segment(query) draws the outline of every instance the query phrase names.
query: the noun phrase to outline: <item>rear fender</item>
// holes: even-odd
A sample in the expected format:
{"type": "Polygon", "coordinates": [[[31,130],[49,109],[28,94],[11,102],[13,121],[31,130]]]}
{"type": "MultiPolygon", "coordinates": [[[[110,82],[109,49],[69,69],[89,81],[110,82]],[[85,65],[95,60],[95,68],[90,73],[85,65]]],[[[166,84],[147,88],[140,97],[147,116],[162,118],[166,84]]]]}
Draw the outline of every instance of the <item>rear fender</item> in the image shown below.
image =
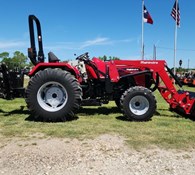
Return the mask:
{"type": "Polygon", "coordinates": [[[77,68],[70,65],[71,64],[63,63],[40,63],[35,66],[33,68],[29,73],[28,75],[31,77],[35,75],[38,71],[43,70],[47,68],[61,68],[59,69],[65,70],[69,72],[73,75],[74,75],[76,79],[78,79],[79,82],[83,81],[82,80],[80,76],[80,74],[77,68]]]}

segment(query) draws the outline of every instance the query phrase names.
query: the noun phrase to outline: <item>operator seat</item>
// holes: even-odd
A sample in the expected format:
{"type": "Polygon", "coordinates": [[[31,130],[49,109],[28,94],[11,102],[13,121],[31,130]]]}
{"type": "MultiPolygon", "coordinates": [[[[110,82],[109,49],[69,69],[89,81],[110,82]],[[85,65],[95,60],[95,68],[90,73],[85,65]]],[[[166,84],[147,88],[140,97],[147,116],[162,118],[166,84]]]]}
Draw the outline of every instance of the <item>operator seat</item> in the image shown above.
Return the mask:
{"type": "Polygon", "coordinates": [[[49,52],[48,55],[48,61],[51,62],[59,62],[61,60],[59,59],[58,58],[53,52],[49,52]]]}

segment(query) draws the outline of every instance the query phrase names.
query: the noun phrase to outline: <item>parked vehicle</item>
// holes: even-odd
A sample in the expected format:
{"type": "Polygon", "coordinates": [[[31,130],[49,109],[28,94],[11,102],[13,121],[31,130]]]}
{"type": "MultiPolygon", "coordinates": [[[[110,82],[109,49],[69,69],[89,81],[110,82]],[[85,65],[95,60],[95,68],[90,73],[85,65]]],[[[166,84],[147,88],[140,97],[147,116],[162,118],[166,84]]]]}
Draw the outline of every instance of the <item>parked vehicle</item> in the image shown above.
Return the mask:
{"type": "MultiPolygon", "coordinates": [[[[180,112],[190,117],[195,117],[195,93],[182,90],[177,90],[169,77],[173,77],[175,82],[181,87],[183,86],[180,82],[168,67],[164,60],[117,60],[103,61],[98,58],[94,58],[90,59],[88,53],[85,53],[77,57],[75,62],[61,62],[52,52],[48,53],[48,61],[45,61],[45,58],[43,50],[41,28],[40,23],[37,17],[30,14],[29,19],[30,41],[31,45],[28,51],[28,56],[34,65],[33,69],[29,72],[28,76],[30,77],[29,83],[25,91],[25,97],[28,108],[35,119],[39,118],[44,121],[65,121],[69,117],[73,116],[81,105],[97,105],[106,104],[110,101],[115,101],[116,104],[127,119],[133,121],[147,121],[151,119],[156,110],[156,100],[153,94],[154,90],[158,90],[162,96],[170,106],[171,109],[180,112]],[[38,44],[39,49],[37,54],[35,42],[34,25],[36,23],[38,44]]],[[[2,86],[2,91],[5,96],[12,90],[12,96],[16,96],[14,92],[17,88],[12,87],[10,83],[10,90],[5,90],[5,86],[2,86]]],[[[11,72],[7,72],[8,76],[11,72]]]]}

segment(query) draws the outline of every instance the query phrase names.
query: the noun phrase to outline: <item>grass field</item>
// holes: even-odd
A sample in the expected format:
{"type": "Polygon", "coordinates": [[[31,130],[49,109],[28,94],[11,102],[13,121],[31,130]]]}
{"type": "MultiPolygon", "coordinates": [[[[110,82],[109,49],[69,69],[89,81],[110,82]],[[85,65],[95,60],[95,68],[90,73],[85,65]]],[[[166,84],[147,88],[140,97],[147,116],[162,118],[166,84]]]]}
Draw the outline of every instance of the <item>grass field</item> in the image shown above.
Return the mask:
{"type": "MultiPolygon", "coordinates": [[[[9,138],[18,137],[22,139],[29,139],[33,137],[43,138],[52,137],[65,137],[81,139],[92,138],[102,134],[114,134],[123,136],[125,138],[128,145],[133,148],[139,148],[155,146],[166,148],[176,148],[180,149],[191,148],[195,148],[195,124],[192,120],[184,118],[179,115],[168,110],[169,106],[161,97],[157,92],[155,95],[157,99],[157,110],[155,115],[150,122],[127,122],[112,102],[107,105],[104,105],[100,107],[84,107],[77,113],[78,118],[74,120],[63,123],[50,123],[34,122],[29,119],[30,114],[26,107],[25,99],[16,99],[8,101],[0,99],[0,138],[9,138]]],[[[193,91],[194,87],[190,90],[193,91]]]]}

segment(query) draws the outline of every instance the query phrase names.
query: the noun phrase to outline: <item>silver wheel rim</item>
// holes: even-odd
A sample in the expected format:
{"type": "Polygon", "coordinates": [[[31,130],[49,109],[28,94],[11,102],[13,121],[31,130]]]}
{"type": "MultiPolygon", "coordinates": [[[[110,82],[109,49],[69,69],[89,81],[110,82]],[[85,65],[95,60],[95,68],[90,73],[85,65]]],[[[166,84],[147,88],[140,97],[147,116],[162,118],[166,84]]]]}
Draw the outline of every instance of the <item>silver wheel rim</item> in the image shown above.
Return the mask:
{"type": "Polygon", "coordinates": [[[132,113],[136,115],[140,115],[139,116],[144,114],[148,111],[149,107],[149,101],[143,96],[139,96],[139,95],[134,97],[130,100],[129,104],[129,108],[132,113]]]}
{"type": "Polygon", "coordinates": [[[66,90],[60,83],[54,82],[48,82],[44,84],[39,88],[37,95],[37,99],[40,106],[45,110],[50,112],[54,112],[58,111],[63,108],[66,104],[68,99],[68,95],[66,90]]]}

